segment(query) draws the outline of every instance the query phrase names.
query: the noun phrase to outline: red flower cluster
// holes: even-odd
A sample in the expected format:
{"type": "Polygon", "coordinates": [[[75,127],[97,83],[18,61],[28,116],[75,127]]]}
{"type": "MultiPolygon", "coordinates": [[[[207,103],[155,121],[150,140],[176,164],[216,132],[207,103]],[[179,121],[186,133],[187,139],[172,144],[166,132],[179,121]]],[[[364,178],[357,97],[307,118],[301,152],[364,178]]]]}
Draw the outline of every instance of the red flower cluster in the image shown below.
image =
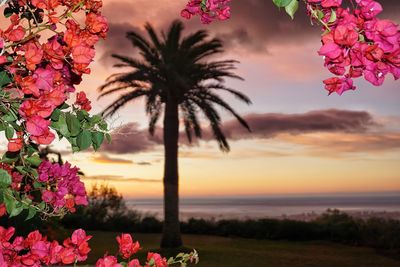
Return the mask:
{"type": "Polygon", "coordinates": [[[382,20],[375,17],[382,11],[382,7],[377,1],[371,0],[355,0],[356,4],[356,8],[341,8],[342,0],[307,0],[308,4],[309,15],[323,24],[325,33],[322,36],[322,46],[319,51],[319,55],[324,56],[325,64],[329,71],[340,77],[334,77],[324,80],[325,87],[329,94],[335,92],[340,95],[347,90],[355,90],[352,79],[363,76],[367,81],[376,86],[382,85],[384,81],[386,74],[391,73],[396,80],[400,77],[400,33],[398,25],[389,20],[382,20]]]}
{"type": "MultiPolygon", "coordinates": [[[[123,265],[119,263],[115,256],[107,255],[100,259],[96,263],[96,267],[120,267],[124,266],[133,267],[142,267],[138,259],[131,259],[132,256],[140,249],[140,245],[138,241],[134,242],[130,234],[122,234],[116,238],[119,245],[119,253],[123,259],[130,261],[123,265]]],[[[149,252],[147,256],[147,261],[144,267],[168,267],[167,259],[156,253],[149,252]]]]}
{"type": "Polygon", "coordinates": [[[140,249],[140,245],[138,241],[134,242],[130,234],[121,234],[121,236],[118,236],[116,239],[119,245],[119,252],[124,259],[128,259],[140,249]]]}
{"type": "Polygon", "coordinates": [[[21,132],[17,132],[17,136],[16,138],[12,138],[9,140],[8,147],[8,151],[12,152],[16,152],[22,149],[23,145],[23,133],[21,132]]]}
{"type": "MultiPolygon", "coordinates": [[[[68,99],[70,93],[75,91],[75,85],[80,84],[82,74],[90,73],[89,65],[92,61],[95,55],[94,45],[98,42],[99,38],[104,38],[108,30],[108,25],[106,20],[99,10],[103,3],[99,0],[69,1],[61,0],[12,0],[9,5],[20,8],[10,18],[10,26],[4,31],[0,30],[0,41],[2,52],[0,59],[0,66],[8,71],[14,77],[14,82],[8,85],[4,90],[10,92],[13,98],[21,101],[19,113],[30,139],[38,144],[50,144],[56,136],[50,129],[50,116],[54,110],[68,99]],[[76,12],[86,16],[85,25],[79,25],[73,17],[76,12]],[[44,30],[50,33],[50,37],[44,40],[41,35],[44,30]],[[61,23],[65,29],[57,29],[61,23]]],[[[24,135],[20,134],[15,138],[10,139],[8,149],[13,152],[20,150],[24,142],[24,135]]],[[[77,97],[79,106],[83,109],[88,111],[91,107],[84,94],[80,93],[77,97]]]]}
{"type": "Polygon", "coordinates": [[[85,93],[86,92],[78,92],[76,96],[76,100],[75,104],[79,106],[83,110],[90,111],[92,107],[91,106],[91,102],[87,97],[85,93]]]}
{"type": "Polygon", "coordinates": [[[90,250],[88,243],[92,236],[87,236],[84,230],[80,229],[74,231],[71,237],[67,239],[61,244],[56,241],[49,241],[37,231],[32,232],[25,238],[18,236],[11,240],[16,230],[12,227],[7,229],[0,226],[0,266],[28,266],[37,267],[47,265],[72,264],[76,262],[85,261],[90,250]]]}
{"type": "Polygon", "coordinates": [[[230,0],[190,0],[187,4],[185,8],[181,12],[181,17],[188,19],[195,15],[199,15],[200,19],[203,24],[208,24],[215,20],[226,20],[230,18],[230,6],[228,6],[230,0]]]}
{"type": "Polygon", "coordinates": [[[45,184],[42,194],[42,200],[46,203],[54,207],[55,211],[65,207],[71,212],[75,212],[75,205],[87,205],[88,203],[85,187],[79,176],[77,174],[79,170],[77,167],[72,167],[67,161],[65,164],[61,165],[47,161],[43,161],[38,168],[38,175],[39,173],[38,181],[45,184]]]}

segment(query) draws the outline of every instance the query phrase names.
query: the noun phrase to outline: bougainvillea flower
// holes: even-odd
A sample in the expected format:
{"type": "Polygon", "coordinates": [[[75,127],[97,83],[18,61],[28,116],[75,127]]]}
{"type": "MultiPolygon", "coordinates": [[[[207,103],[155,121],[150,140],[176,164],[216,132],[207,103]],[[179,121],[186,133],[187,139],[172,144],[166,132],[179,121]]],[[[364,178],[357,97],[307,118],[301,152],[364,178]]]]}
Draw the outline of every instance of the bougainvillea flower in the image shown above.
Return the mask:
{"type": "Polygon", "coordinates": [[[351,79],[345,78],[333,77],[323,81],[325,85],[325,89],[331,94],[335,92],[340,95],[342,95],[345,91],[350,90],[354,90],[355,88],[351,79]]]}
{"type": "Polygon", "coordinates": [[[342,4],[342,0],[322,0],[321,5],[322,7],[327,8],[334,7],[338,7],[342,4]]]}
{"type": "Polygon", "coordinates": [[[99,34],[102,38],[106,37],[106,34],[108,30],[108,24],[106,18],[100,14],[93,13],[89,13],[86,17],[86,22],[87,28],[91,34],[99,34]]]}
{"type": "Polygon", "coordinates": [[[34,41],[30,41],[23,46],[23,50],[25,51],[25,55],[26,65],[27,69],[31,70],[35,70],[37,64],[41,63],[43,55],[43,51],[34,41]]]}
{"type": "Polygon", "coordinates": [[[95,266],[98,267],[122,267],[122,265],[118,263],[118,261],[116,257],[112,256],[105,256],[102,258],[98,259],[95,266]]]}
{"type": "Polygon", "coordinates": [[[156,253],[149,252],[147,255],[147,261],[153,261],[154,263],[154,265],[152,266],[159,267],[168,267],[167,259],[162,257],[160,254],[156,253]]]}
{"type": "Polygon", "coordinates": [[[12,138],[9,140],[8,147],[8,151],[11,152],[17,152],[21,150],[24,144],[24,139],[23,141],[22,133],[20,132],[17,133],[17,138],[12,138]]]}
{"type": "Polygon", "coordinates": [[[140,248],[140,246],[139,242],[133,242],[132,236],[129,234],[121,234],[119,237],[118,235],[116,239],[119,245],[119,252],[124,259],[128,259],[134,254],[138,252],[140,248]]]}
{"type": "Polygon", "coordinates": [[[336,44],[342,45],[350,47],[357,43],[358,39],[359,39],[359,35],[358,33],[353,26],[347,25],[340,25],[335,29],[334,34],[334,40],[336,44]]]}
{"type": "Polygon", "coordinates": [[[21,41],[24,37],[25,35],[25,31],[24,27],[23,27],[19,25],[19,26],[11,28],[8,30],[4,32],[4,36],[10,41],[15,42],[21,41]]]}
{"type": "Polygon", "coordinates": [[[80,108],[84,110],[89,111],[91,110],[91,102],[87,97],[85,93],[85,92],[82,91],[77,93],[76,98],[75,104],[79,106],[80,106],[80,108]]]}
{"type": "Polygon", "coordinates": [[[331,59],[335,59],[339,57],[341,55],[342,51],[342,50],[338,44],[334,43],[327,43],[322,46],[319,51],[318,50],[319,55],[325,56],[331,59]]]}

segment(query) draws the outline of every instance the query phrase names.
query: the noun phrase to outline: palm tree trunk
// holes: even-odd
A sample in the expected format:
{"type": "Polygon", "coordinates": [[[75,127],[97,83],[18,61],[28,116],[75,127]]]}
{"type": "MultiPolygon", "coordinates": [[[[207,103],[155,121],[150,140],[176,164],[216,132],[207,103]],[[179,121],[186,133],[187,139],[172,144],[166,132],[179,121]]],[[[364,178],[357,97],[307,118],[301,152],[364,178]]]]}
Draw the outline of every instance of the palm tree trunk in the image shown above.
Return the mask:
{"type": "Polygon", "coordinates": [[[179,129],[178,108],[178,104],[174,97],[169,97],[168,101],[166,101],[165,108],[163,131],[165,159],[163,184],[164,182],[164,218],[163,233],[161,243],[161,248],[174,248],[182,246],[182,242],[180,230],[179,213],[179,187],[178,164],[178,149],[179,129]]]}

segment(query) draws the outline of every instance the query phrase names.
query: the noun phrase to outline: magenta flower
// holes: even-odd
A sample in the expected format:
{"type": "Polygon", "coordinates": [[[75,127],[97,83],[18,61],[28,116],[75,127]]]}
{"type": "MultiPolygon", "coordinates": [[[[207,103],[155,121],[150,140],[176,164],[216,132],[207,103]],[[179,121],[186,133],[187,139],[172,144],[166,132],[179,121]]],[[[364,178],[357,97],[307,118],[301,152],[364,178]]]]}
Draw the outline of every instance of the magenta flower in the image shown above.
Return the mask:
{"type": "Polygon", "coordinates": [[[338,44],[334,43],[327,43],[322,46],[318,52],[319,55],[324,56],[325,56],[331,59],[335,59],[339,57],[342,53],[342,50],[338,44]]]}

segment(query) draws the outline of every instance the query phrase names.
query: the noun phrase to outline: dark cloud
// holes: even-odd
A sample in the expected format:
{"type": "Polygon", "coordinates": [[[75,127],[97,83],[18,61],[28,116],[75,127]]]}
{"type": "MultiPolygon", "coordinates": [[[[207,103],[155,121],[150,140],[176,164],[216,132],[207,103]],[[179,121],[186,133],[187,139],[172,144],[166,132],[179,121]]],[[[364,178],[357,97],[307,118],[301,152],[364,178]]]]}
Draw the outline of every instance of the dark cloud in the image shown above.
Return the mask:
{"type": "Polygon", "coordinates": [[[84,176],[83,179],[88,180],[99,180],[104,181],[123,182],[134,182],[153,183],[158,183],[162,181],[158,179],[153,179],[133,178],[127,178],[122,176],[114,175],[100,175],[98,176],[84,176]]]}
{"type": "Polygon", "coordinates": [[[151,150],[155,149],[156,145],[160,143],[160,140],[152,140],[149,136],[148,131],[143,129],[139,129],[139,123],[128,123],[117,128],[111,133],[112,139],[111,144],[104,144],[100,150],[104,152],[109,152],[117,154],[137,153],[151,150]]]}
{"type": "MultiPolygon", "coordinates": [[[[339,110],[335,109],[329,109],[327,110],[318,110],[300,114],[264,113],[266,114],[250,114],[243,117],[249,124],[252,130],[251,134],[243,128],[237,121],[233,120],[225,122],[222,127],[224,132],[228,139],[232,140],[253,139],[270,139],[282,134],[297,135],[311,133],[318,133],[365,134],[372,130],[380,128],[368,112],[362,111],[339,110]]],[[[105,145],[102,151],[118,154],[136,153],[150,151],[154,150],[163,143],[160,133],[160,128],[156,133],[155,137],[150,137],[148,133],[147,129],[139,129],[137,123],[128,123],[118,128],[112,132],[113,143],[105,145]]],[[[205,127],[203,134],[203,140],[212,142],[213,138],[211,131],[205,127]]],[[[184,145],[188,144],[184,133],[181,133],[180,139],[180,143],[184,145]]]]}
{"type": "MultiPolygon", "coordinates": [[[[298,134],[314,132],[340,132],[344,133],[359,132],[364,132],[372,127],[377,126],[372,117],[368,112],[362,111],[356,111],[329,109],[327,110],[321,110],[313,111],[301,114],[285,114],[277,113],[251,114],[244,117],[251,127],[252,132],[248,133],[245,129],[234,120],[224,123],[223,128],[226,135],[229,139],[264,138],[271,138],[281,133],[298,134]]],[[[209,133],[206,138],[212,138],[209,133]]]]}
{"type": "Polygon", "coordinates": [[[136,165],[144,166],[148,166],[152,165],[150,162],[142,161],[138,162],[135,162],[136,165]]]}
{"type": "MultiPolygon", "coordinates": [[[[266,52],[269,45],[298,44],[300,49],[302,43],[313,38],[318,42],[320,31],[318,26],[312,26],[309,19],[306,14],[305,6],[302,2],[293,22],[282,9],[280,10],[274,6],[271,0],[248,0],[246,1],[232,1],[231,5],[232,9],[232,16],[230,20],[222,22],[216,22],[209,25],[204,25],[200,23],[198,17],[185,22],[187,32],[191,32],[195,30],[206,29],[214,36],[221,38],[224,41],[226,49],[235,48],[243,49],[250,52],[266,52]]],[[[149,4],[145,9],[140,5],[129,2],[111,3],[105,6],[105,13],[108,17],[110,21],[110,32],[108,41],[104,42],[104,47],[106,50],[104,57],[110,56],[110,51],[133,51],[128,41],[124,40],[126,32],[134,30],[143,33],[143,24],[155,18],[152,14],[156,14],[158,30],[165,29],[169,26],[170,22],[179,18],[179,7],[176,11],[166,7],[171,3],[168,1],[161,1],[156,4],[149,4]],[[133,22],[135,14],[146,20],[133,22]]],[[[400,6],[398,0],[381,0],[384,10],[380,17],[393,19],[398,22],[400,21],[400,6]]]]}
{"type": "MultiPolygon", "coordinates": [[[[278,10],[271,0],[250,0],[248,1],[232,1],[232,17],[230,20],[210,26],[209,29],[224,40],[227,45],[250,49],[250,51],[265,51],[270,44],[299,44],[311,38],[319,39],[320,27],[311,25],[310,20],[306,13],[305,5],[301,3],[299,10],[296,14],[293,21],[285,14],[284,9],[278,10]]],[[[384,11],[380,16],[400,21],[400,6],[398,0],[383,0],[379,2],[384,6],[384,11]]]]}

